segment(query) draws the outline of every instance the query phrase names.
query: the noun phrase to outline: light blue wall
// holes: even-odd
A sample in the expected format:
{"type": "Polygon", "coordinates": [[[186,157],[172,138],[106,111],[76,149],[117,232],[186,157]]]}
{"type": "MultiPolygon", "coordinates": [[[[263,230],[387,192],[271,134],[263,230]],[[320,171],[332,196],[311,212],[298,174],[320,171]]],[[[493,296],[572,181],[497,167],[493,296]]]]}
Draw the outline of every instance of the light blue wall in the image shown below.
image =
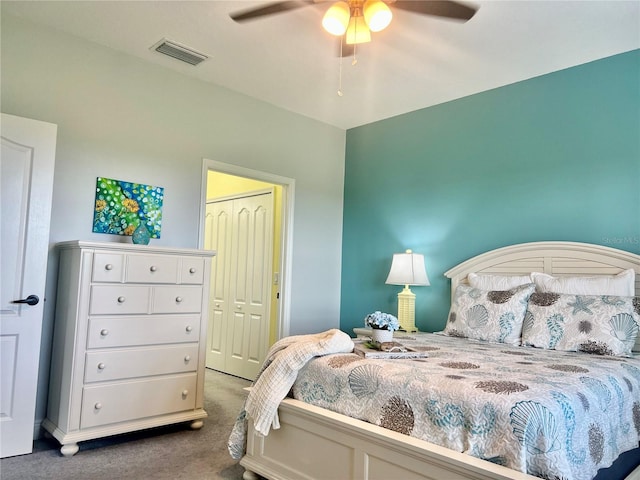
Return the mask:
{"type": "Polygon", "coordinates": [[[343,244],[341,326],[346,331],[362,324],[362,319],[369,311],[380,310],[397,313],[396,293],[402,288],[384,284],[393,253],[409,248],[424,254],[431,287],[413,287],[416,297],[416,324],[421,330],[432,331],[443,328],[449,306],[449,284],[442,274],[453,266],[481,252],[515,243],[549,240],[590,242],[640,253],[640,50],[626,53],[347,131],[343,244]]]}
{"type": "MultiPolygon", "coordinates": [[[[290,334],[300,334],[338,327],[339,310],[345,131],[275,107],[229,90],[199,81],[121,53],[2,13],[1,36],[1,99],[3,112],[58,124],[58,133],[50,243],[75,239],[94,241],[123,241],[122,237],[91,233],[96,177],[101,176],[165,187],[162,238],[151,242],[155,245],[197,248],[203,158],[232,164],[295,179],[295,197],[293,229],[291,316],[290,334]]],[[[49,262],[36,419],[41,421],[45,413],[56,286],[57,257],[52,249],[49,262]]]]}

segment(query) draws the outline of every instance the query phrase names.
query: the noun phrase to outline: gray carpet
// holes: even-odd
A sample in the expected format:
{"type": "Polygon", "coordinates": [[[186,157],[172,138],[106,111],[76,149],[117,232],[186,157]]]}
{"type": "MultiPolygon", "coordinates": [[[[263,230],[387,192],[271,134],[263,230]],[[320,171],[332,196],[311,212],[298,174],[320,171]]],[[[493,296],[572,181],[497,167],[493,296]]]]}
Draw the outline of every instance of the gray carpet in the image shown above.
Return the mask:
{"type": "Polygon", "coordinates": [[[191,430],[188,424],[174,425],[80,443],[80,451],[70,459],[61,456],[58,442],[52,439],[37,440],[32,454],[8,458],[0,460],[0,477],[4,480],[100,480],[135,479],[241,480],[244,469],[227,454],[226,443],[236,417],[244,401],[245,395],[242,388],[251,385],[248,381],[207,369],[205,377],[205,409],[209,415],[204,421],[204,426],[199,430],[191,430]]]}

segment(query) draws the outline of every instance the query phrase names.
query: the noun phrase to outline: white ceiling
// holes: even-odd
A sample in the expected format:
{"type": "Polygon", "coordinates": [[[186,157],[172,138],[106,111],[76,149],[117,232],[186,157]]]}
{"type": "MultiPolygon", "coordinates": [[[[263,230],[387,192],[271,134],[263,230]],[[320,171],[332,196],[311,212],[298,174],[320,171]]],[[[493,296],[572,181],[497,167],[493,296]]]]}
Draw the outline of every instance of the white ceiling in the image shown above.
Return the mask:
{"type": "Polygon", "coordinates": [[[372,42],[357,48],[357,65],[352,66],[350,57],[342,60],[342,96],[338,96],[340,62],[337,39],[322,31],[320,23],[324,12],[331,3],[322,3],[240,24],[231,20],[228,14],[269,2],[249,1],[1,1],[2,14],[13,14],[41,23],[196,78],[223,86],[280,107],[344,129],[354,127],[616,54],[640,48],[640,1],[590,0],[577,1],[555,0],[513,1],[473,0],[466,3],[480,7],[475,16],[466,23],[395,10],[393,22],[385,31],[373,34],[372,42]],[[209,60],[193,67],[150,50],[163,36],[211,56],[209,60]]]}

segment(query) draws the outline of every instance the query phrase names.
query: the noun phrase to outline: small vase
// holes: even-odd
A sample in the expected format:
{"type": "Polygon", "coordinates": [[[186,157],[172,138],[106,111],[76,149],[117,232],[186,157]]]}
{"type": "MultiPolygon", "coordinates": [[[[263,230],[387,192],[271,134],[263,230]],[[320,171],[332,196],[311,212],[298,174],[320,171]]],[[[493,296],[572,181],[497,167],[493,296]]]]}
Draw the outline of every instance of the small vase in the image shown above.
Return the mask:
{"type": "Polygon", "coordinates": [[[393,330],[383,329],[372,328],[372,340],[379,343],[392,342],[393,340],[393,330]]]}
{"type": "Polygon", "coordinates": [[[151,237],[149,232],[146,226],[141,222],[135,230],[132,235],[132,240],[134,244],[144,245],[148,245],[151,237]]]}

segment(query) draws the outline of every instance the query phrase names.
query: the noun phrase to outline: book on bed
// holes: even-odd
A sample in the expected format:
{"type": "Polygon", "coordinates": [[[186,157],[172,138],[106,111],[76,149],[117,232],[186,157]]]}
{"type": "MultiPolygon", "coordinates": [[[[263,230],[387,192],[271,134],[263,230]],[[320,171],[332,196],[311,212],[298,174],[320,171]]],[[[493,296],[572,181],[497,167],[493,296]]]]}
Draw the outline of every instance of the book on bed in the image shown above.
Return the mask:
{"type": "Polygon", "coordinates": [[[415,348],[407,346],[397,342],[386,342],[382,344],[381,348],[377,348],[369,342],[366,341],[361,343],[355,343],[354,352],[365,358],[390,359],[400,359],[423,358],[428,356],[428,352],[419,350],[415,348]]]}

